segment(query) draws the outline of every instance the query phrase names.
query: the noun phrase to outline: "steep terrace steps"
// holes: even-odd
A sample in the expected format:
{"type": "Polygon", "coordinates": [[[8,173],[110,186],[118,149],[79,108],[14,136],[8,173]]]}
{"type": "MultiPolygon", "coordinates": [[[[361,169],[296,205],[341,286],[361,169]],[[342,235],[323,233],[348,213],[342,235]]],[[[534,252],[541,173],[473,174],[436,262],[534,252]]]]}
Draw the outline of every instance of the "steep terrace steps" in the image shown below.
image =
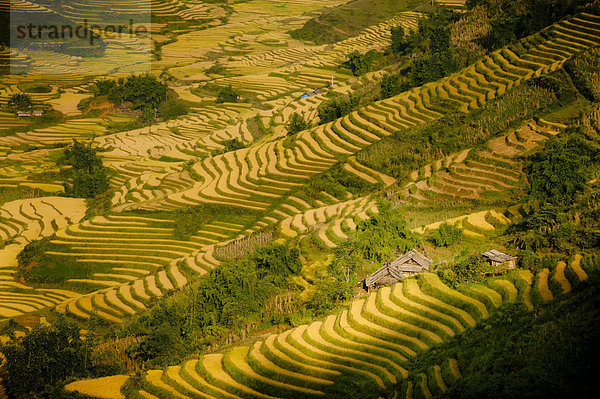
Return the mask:
{"type": "Polygon", "coordinates": [[[479,198],[484,191],[500,191],[516,187],[521,179],[521,175],[513,158],[525,152],[536,148],[549,137],[556,135],[558,131],[545,128],[532,121],[505,136],[492,139],[487,143],[491,151],[484,151],[478,154],[463,152],[458,156],[454,155],[435,161],[421,169],[412,172],[410,176],[412,181],[407,184],[406,189],[416,185],[417,190],[414,195],[420,198],[424,197],[427,191],[441,195],[469,198],[479,198]],[[499,166],[499,162],[507,165],[505,167],[499,166]],[[441,170],[443,166],[446,170],[441,170]]]}
{"type": "MultiPolygon", "coordinates": [[[[521,55],[509,50],[494,53],[477,64],[474,70],[478,71],[477,66],[494,67],[486,73],[486,81],[490,82],[500,80],[501,84],[494,89],[500,94],[504,88],[513,86],[521,80],[532,76],[540,70],[529,69],[541,64],[526,64],[521,55]],[[511,60],[517,63],[522,65],[512,65],[511,60]],[[523,62],[528,68],[522,66],[523,62]]],[[[410,105],[396,103],[402,96],[387,101],[386,100],[365,109],[366,111],[359,110],[357,115],[385,129],[392,131],[419,123],[423,120],[410,119],[416,117],[423,117],[423,114],[415,114],[410,105]]],[[[352,146],[348,147],[343,138],[333,140],[328,128],[324,137],[316,133],[313,139],[305,134],[299,135],[298,140],[305,144],[298,144],[306,149],[311,148],[316,158],[329,158],[329,154],[342,156],[348,151],[353,151],[352,146]],[[323,146],[324,152],[316,149],[323,146]]],[[[446,90],[439,93],[444,96],[450,96],[468,107],[484,102],[484,98],[491,98],[491,92],[482,87],[478,90],[471,90],[467,84],[468,76],[462,76],[445,80],[446,90]]],[[[352,145],[365,144],[355,140],[352,145]]],[[[424,90],[419,90],[420,95],[425,95],[424,90]]],[[[410,94],[414,99],[415,90],[410,94]]],[[[441,89],[440,83],[435,86],[441,89]]],[[[351,122],[353,118],[348,118],[351,122]]]]}
{"type": "MultiPolygon", "coordinates": [[[[408,378],[407,361],[428,346],[408,338],[408,333],[418,327],[427,330],[431,338],[436,330],[443,341],[475,325],[475,320],[487,317],[488,312],[506,302],[526,301],[534,277],[529,271],[517,269],[504,276],[487,280],[482,284],[469,286],[461,292],[448,288],[434,274],[426,273],[417,278],[409,278],[398,284],[372,293],[365,299],[356,300],[339,314],[256,341],[250,346],[238,346],[221,353],[207,355],[186,361],[180,366],[171,366],[164,371],[154,370],[145,373],[145,378],[151,384],[145,388],[154,394],[169,392],[178,397],[270,397],[274,395],[286,397],[319,397],[335,391],[337,378],[341,374],[359,376],[382,393],[392,389],[399,381],[408,378]],[[403,347],[397,340],[410,344],[403,347]],[[408,347],[417,345],[416,351],[408,347]]],[[[402,384],[407,396],[412,386],[436,396],[462,377],[456,359],[449,359],[418,376],[416,381],[405,380],[402,384]]],[[[537,274],[535,288],[541,295],[550,272],[546,269],[537,274]]]]}

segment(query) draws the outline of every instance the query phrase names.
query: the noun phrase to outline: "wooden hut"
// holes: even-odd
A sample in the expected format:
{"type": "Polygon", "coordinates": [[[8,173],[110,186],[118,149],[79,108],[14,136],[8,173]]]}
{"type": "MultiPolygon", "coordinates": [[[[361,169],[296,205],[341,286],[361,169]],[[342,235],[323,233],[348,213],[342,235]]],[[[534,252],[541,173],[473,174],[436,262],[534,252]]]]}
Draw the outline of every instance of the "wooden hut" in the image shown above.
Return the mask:
{"type": "Polygon", "coordinates": [[[483,253],[482,255],[490,264],[495,270],[502,272],[507,270],[516,268],[516,263],[517,257],[515,256],[509,255],[494,249],[488,251],[483,253]]]}
{"type": "Polygon", "coordinates": [[[393,261],[387,262],[380,268],[364,280],[364,288],[368,290],[374,287],[394,284],[402,280],[402,279],[422,272],[429,271],[431,260],[419,252],[415,248],[404,254],[393,261]]]}

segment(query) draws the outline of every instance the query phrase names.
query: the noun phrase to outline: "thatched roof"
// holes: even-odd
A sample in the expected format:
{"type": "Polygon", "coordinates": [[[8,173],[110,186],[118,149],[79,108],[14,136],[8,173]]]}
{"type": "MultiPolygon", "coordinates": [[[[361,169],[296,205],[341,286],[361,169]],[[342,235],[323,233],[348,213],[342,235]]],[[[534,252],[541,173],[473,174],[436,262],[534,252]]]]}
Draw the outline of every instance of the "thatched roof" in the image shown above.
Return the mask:
{"type": "Polygon", "coordinates": [[[411,250],[394,261],[385,263],[383,266],[369,276],[365,281],[365,285],[368,287],[374,286],[377,282],[388,275],[394,278],[398,281],[402,280],[405,276],[405,273],[416,273],[424,271],[428,271],[431,260],[414,249],[411,250]],[[409,261],[412,261],[417,264],[408,264],[409,261]]]}
{"type": "Polygon", "coordinates": [[[504,253],[494,249],[488,251],[483,253],[482,256],[492,261],[500,263],[508,262],[509,261],[517,258],[517,257],[510,255],[504,253]]]}

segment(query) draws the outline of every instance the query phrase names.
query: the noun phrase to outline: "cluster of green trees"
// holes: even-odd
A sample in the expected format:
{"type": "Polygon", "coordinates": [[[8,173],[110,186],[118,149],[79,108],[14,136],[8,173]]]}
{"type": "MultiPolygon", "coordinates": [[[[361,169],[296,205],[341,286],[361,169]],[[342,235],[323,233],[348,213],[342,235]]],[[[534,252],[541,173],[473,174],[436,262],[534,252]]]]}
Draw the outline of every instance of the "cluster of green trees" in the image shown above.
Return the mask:
{"type": "Polygon", "coordinates": [[[600,247],[600,207],[599,203],[600,191],[596,185],[587,183],[600,171],[600,143],[595,139],[588,138],[583,135],[580,127],[576,127],[548,141],[542,150],[530,156],[525,169],[530,185],[528,195],[530,201],[536,203],[531,212],[520,221],[512,226],[509,233],[514,234],[513,239],[516,245],[523,250],[550,250],[562,253],[570,253],[583,250],[594,250],[600,247]]]}
{"type": "Polygon", "coordinates": [[[419,18],[418,29],[407,34],[402,27],[395,27],[391,29],[391,41],[390,52],[399,55],[411,55],[415,58],[409,68],[406,78],[408,86],[415,87],[442,78],[458,70],[462,65],[456,58],[450,41],[452,24],[459,19],[460,14],[445,7],[436,7],[434,11],[428,14],[428,18],[419,18]]]}
{"type": "Polygon", "coordinates": [[[282,290],[289,288],[291,283],[289,277],[299,273],[301,266],[298,249],[278,244],[264,246],[238,260],[225,262],[186,288],[186,291],[175,296],[162,299],[147,313],[139,316],[124,327],[124,333],[144,336],[142,341],[129,349],[131,356],[155,364],[163,364],[167,362],[177,362],[194,350],[201,349],[204,345],[213,344],[230,332],[256,319],[265,306],[267,300],[282,290]]]}
{"type": "Polygon", "coordinates": [[[100,80],[95,83],[96,89],[95,94],[98,96],[108,96],[109,100],[116,104],[120,104],[124,102],[131,102],[133,109],[156,108],[162,102],[166,100],[168,88],[166,84],[159,81],[154,75],[145,74],[139,75],[131,75],[125,78],[120,78],[117,80],[100,80]]]}
{"type": "Polygon", "coordinates": [[[131,75],[125,78],[120,78],[117,80],[100,80],[95,83],[95,89],[94,93],[96,97],[105,96],[112,102],[117,105],[130,101],[132,109],[143,111],[139,120],[144,123],[149,123],[153,121],[158,117],[166,119],[172,119],[185,114],[189,113],[189,105],[185,102],[177,97],[176,93],[168,88],[167,84],[160,81],[153,75],[149,74],[141,74],[139,75],[131,75]]]}
{"type": "Polygon", "coordinates": [[[600,161],[600,147],[596,144],[585,140],[583,136],[575,132],[567,138],[552,138],[545,143],[544,150],[535,153],[529,159],[525,170],[530,182],[530,188],[529,193],[532,198],[554,205],[572,203],[576,195],[584,190],[594,162],[600,161]]]}
{"type": "Polygon", "coordinates": [[[102,159],[97,153],[96,149],[92,147],[92,143],[84,144],[74,140],[72,145],[64,149],[62,156],[57,163],[60,165],[70,165],[71,167],[63,173],[67,181],[64,185],[64,195],[69,197],[92,198],[108,190],[109,186],[109,177],[108,168],[103,166],[102,159]]]}
{"type": "Polygon", "coordinates": [[[354,76],[359,76],[371,71],[371,68],[376,57],[382,55],[375,50],[370,50],[364,54],[357,51],[352,52],[347,56],[347,60],[341,66],[349,68],[352,72],[354,76]]]}
{"type": "Polygon", "coordinates": [[[447,247],[451,245],[460,241],[462,237],[462,230],[454,225],[447,223],[442,223],[439,228],[433,231],[429,235],[429,239],[435,246],[440,247],[447,247]]]}
{"type": "Polygon", "coordinates": [[[9,107],[13,107],[21,110],[24,109],[30,108],[33,104],[33,102],[30,95],[25,93],[16,93],[12,95],[11,96],[8,101],[8,105],[9,107]]]}
{"type": "Polygon", "coordinates": [[[0,346],[0,351],[4,357],[3,368],[8,372],[3,381],[11,397],[20,398],[67,398],[62,391],[61,384],[70,379],[87,377],[97,372],[91,362],[91,354],[94,344],[88,339],[81,339],[80,330],[76,324],[67,322],[63,317],[59,317],[55,324],[46,326],[38,325],[25,336],[21,338],[12,337],[6,344],[0,346]]]}
{"type": "Polygon", "coordinates": [[[395,256],[407,252],[419,243],[419,237],[408,228],[408,223],[399,209],[394,207],[390,202],[384,201],[379,201],[378,206],[379,212],[370,218],[358,224],[356,230],[356,236],[351,242],[358,256],[370,262],[380,263],[391,259],[395,256]]]}
{"type": "Polygon", "coordinates": [[[406,77],[406,71],[394,73],[384,75],[380,82],[380,95],[381,99],[384,99],[392,97],[398,94],[402,93],[411,89],[411,85],[406,77]]]}
{"type": "Polygon", "coordinates": [[[441,264],[436,271],[442,281],[447,285],[454,288],[458,288],[462,285],[479,282],[485,279],[486,275],[494,271],[494,267],[489,264],[480,254],[471,254],[467,255],[462,255],[459,260],[450,264],[441,264]]]}
{"type": "Polygon", "coordinates": [[[177,94],[172,90],[168,90],[167,93],[166,100],[160,103],[157,108],[157,115],[162,118],[166,120],[174,119],[180,116],[188,114],[190,107],[188,103],[178,98],[177,94]]]}
{"type": "Polygon", "coordinates": [[[340,95],[330,100],[324,101],[318,106],[317,110],[321,124],[336,120],[337,119],[350,113],[358,107],[362,96],[358,93],[353,93],[348,95],[340,95]]]}

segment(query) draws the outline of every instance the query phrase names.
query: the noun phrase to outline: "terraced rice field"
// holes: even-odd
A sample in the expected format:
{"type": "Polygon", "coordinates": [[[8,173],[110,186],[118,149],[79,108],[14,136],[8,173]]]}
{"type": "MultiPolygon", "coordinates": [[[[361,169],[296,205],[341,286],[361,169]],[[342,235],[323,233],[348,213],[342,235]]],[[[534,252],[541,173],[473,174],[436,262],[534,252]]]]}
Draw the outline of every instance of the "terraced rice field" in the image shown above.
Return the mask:
{"type": "MultiPolygon", "coordinates": [[[[44,199],[4,204],[0,226],[1,239],[15,241],[2,250],[0,315],[7,317],[57,304],[57,310],[85,319],[95,314],[114,323],[145,309],[150,301],[220,264],[214,255],[220,245],[275,225],[285,238],[314,233],[327,247],[333,247],[356,229],[356,224],[378,210],[370,197],[338,199],[323,193],[316,199],[304,199],[295,193],[317,175],[336,165],[367,182],[389,188],[395,181],[356,162],[355,153],[400,129],[419,125],[443,116],[432,105],[442,98],[455,103],[464,113],[477,108],[528,79],[559,68],[570,56],[600,43],[600,17],[585,13],[489,55],[451,76],[357,110],[341,119],[286,137],[284,125],[294,111],[316,120],[316,108],[327,96],[323,94],[299,100],[301,93],[323,87],[334,78],[332,90],[341,92],[379,75],[372,74],[358,80],[346,74],[332,71],[353,50],[382,49],[390,43],[389,30],[393,25],[415,30],[420,14],[404,12],[351,38],[329,46],[316,46],[291,39],[286,31],[302,25],[317,8],[344,3],[340,1],[258,0],[230,5],[235,12],[225,25],[219,19],[227,10],[218,4],[177,0],[144,1],[128,0],[109,8],[116,18],[153,11],[162,19],[152,28],[159,32],[170,20],[205,21],[207,30],[173,32],[153,66],[166,71],[182,83],[174,89],[196,104],[187,116],[148,127],[108,134],[104,119],[77,116],[76,101],[82,97],[83,72],[94,74],[133,51],[141,58],[131,57],[132,64],[142,62],[143,42],[111,40],[104,60],[82,59],[61,54],[17,54],[21,63],[33,66],[51,86],[51,92],[32,94],[35,101],[48,101],[72,117],[63,123],[0,137],[1,187],[34,187],[25,175],[52,171],[49,149],[78,140],[93,140],[112,171],[112,212],[81,221],[82,211],[78,204],[76,215],[64,215],[59,205],[52,212],[44,199]],[[45,256],[53,260],[70,259],[90,272],[65,282],[85,294],[68,291],[33,290],[14,280],[17,253],[29,241],[56,233],[45,256]],[[212,219],[188,239],[176,238],[174,220],[143,215],[143,211],[173,211],[202,204],[216,204],[259,213],[254,221],[243,225],[212,219]],[[211,105],[215,95],[203,95],[204,83],[220,86],[229,84],[267,105],[260,110],[247,103],[211,105]],[[249,147],[213,156],[230,139],[238,139],[249,147]],[[207,73],[216,58],[226,74],[207,73]],[[272,130],[265,140],[257,122],[272,130]],[[58,64],[67,75],[54,75],[58,64]],[[29,145],[42,149],[23,152],[29,145]]],[[[557,132],[532,123],[490,144],[489,152],[454,154],[413,173],[413,196],[419,200],[439,197],[478,199],[486,192],[510,189],[520,181],[513,159],[557,132]]],[[[365,375],[364,363],[373,361],[380,367],[368,372],[379,388],[387,387],[401,375],[401,360],[393,366],[383,356],[402,346],[405,357],[438,340],[431,335],[407,338],[388,329],[398,344],[377,349],[382,338],[369,337],[362,323],[388,323],[395,329],[399,324],[379,314],[364,316],[347,311],[345,326],[352,327],[352,316],[361,320],[352,331],[371,355],[325,355],[331,348],[327,342],[346,345],[350,336],[327,322],[293,334],[306,340],[312,353],[326,358],[308,362],[326,393],[333,374],[347,371],[365,375]],[[322,343],[320,330],[336,337],[322,343]],[[330,362],[344,364],[330,371],[330,362]]],[[[217,392],[241,389],[226,373],[250,373],[247,356],[266,356],[265,346],[245,348],[226,358],[210,357],[205,361],[224,365],[223,374],[203,380],[217,392]]],[[[498,210],[478,212],[451,220],[473,236],[495,229],[493,223],[506,224],[508,219],[498,210]]],[[[109,0],[61,4],[59,9],[75,21],[98,19],[109,0]]],[[[21,90],[18,84],[34,82],[32,75],[0,77],[0,104],[21,90]]],[[[308,390],[305,372],[289,378],[304,385],[279,387],[293,396],[318,394],[308,390]]],[[[276,347],[288,360],[275,362],[281,368],[305,362],[294,347],[276,347]]],[[[168,372],[173,376],[189,372],[203,377],[203,360],[168,372]]],[[[548,298],[544,283],[549,277],[568,289],[559,271],[536,284],[535,289],[548,298]]],[[[413,384],[415,388],[436,380],[442,390],[438,369],[413,384]]],[[[24,124],[10,114],[0,114],[0,125],[10,127],[24,124]]],[[[243,378],[263,385],[264,370],[243,378]]],[[[180,383],[185,389],[203,391],[197,380],[180,383]]],[[[491,287],[477,292],[499,302],[491,287]]],[[[581,279],[585,274],[576,261],[569,265],[581,279]]],[[[499,283],[504,297],[514,299],[514,292],[499,283]]],[[[59,191],[60,187],[54,182],[36,188],[59,191]]],[[[167,385],[162,374],[153,373],[152,380],[167,385]]],[[[456,8],[465,5],[463,1],[440,1],[456,8]]],[[[472,321],[471,317],[456,310],[457,319],[472,321]]],[[[110,77],[123,76],[127,69],[111,71],[110,77]]],[[[443,338],[444,327],[437,325],[436,336],[443,338]]],[[[447,308],[432,299],[438,313],[447,308]]],[[[24,0],[20,3],[24,8],[36,6],[24,0]]],[[[373,302],[365,301],[366,308],[373,310],[373,302]]]]}
{"type": "MultiPolygon", "coordinates": [[[[526,57],[531,57],[542,47],[560,46],[569,39],[562,34],[562,23],[540,34],[544,41],[533,45],[526,40],[508,56],[505,50],[500,50],[481,60],[473,66],[439,82],[429,84],[384,101],[380,101],[336,121],[298,134],[291,142],[284,147],[282,141],[260,144],[250,149],[240,150],[231,155],[235,160],[226,161],[223,156],[205,160],[194,165],[194,170],[202,179],[191,184],[184,173],[168,174],[167,178],[180,184],[180,189],[176,193],[153,192],[138,192],[135,196],[145,198],[142,202],[127,200],[128,193],[120,195],[117,209],[170,209],[205,202],[229,204],[241,200],[238,205],[254,209],[264,209],[266,201],[274,194],[279,196],[316,173],[324,170],[337,161],[348,158],[364,147],[401,128],[415,125],[440,117],[438,113],[427,107],[431,100],[441,97],[457,102],[464,111],[478,107],[489,98],[502,94],[506,89],[543,72],[557,69],[570,56],[566,54],[551,60],[542,58],[538,63],[525,62],[526,57]],[[487,94],[468,90],[462,81],[473,81],[473,76],[479,77],[481,90],[487,94]],[[250,199],[243,188],[255,186],[258,179],[266,183],[254,190],[255,199],[250,199]],[[267,186],[272,180],[280,188],[279,193],[267,186]],[[286,155],[288,165],[282,165],[283,159],[279,154],[286,155]]],[[[507,176],[517,178],[509,170],[490,168],[478,161],[473,167],[477,170],[456,166],[456,174],[472,181],[470,185],[459,186],[452,176],[441,175],[438,180],[447,182],[445,187],[468,197],[477,197],[483,189],[496,189],[503,186],[497,182],[507,176]],[[468,176],[473,172],[481,174],[490,171],[491,181],[468,176]]],[[[538,132],[533,131],[529,134],[520,136],[523,143],[513,143],[519,148],[541,139],[538,132]]],[[[571,45],[572,53],[594,43],[574,41],[571,45]]],[[[444,195],[444,185],[437,190],[444,195]]],[[[424,191],[430,191],[427,186],[423,186],[424,191]]]]}
{"type": "Polygon", "coordinates": [[[297,96],[303,92],[322,87],[333,79],[335,85],[348,81],[349,77],[334,73],[327,67],[335,67],[345,60],[346,55],[356,50],[365,51],[372,49],[380,49],[390,44],[390,35],[389,31],[391,27],[400,25],[409,30],[415,29],[419,14],[407,12],[400,14],[396,17],[378,25],[367,29],[362,34],[337,43],[332,46],[302,46],[255,53],[230,59],[225,65],[233,71],[243,73],[250,70],[256,70],[262,68],[269,68],[269,72],[255,75],[247,73],[243,76],[223,79],[216,81],[223,85],[230,84],[240,90],[256,95],[258,99],[266,100],[288,93],[293,93],[297,96]]]}
{"type": "Polygon", "coordinates": [[[103,120],[98,118],[87,118],[83,119],[72,119],[60,124],[37,129],[23,133],[19,132],[14,135],[8,136],[0,137],[0,146],[13,147],[27,145],[40,146],[38,145],[52,146],[58,144],[70,144],[74,139],[82,141],[88,140],[105,133],[106,129],[103,120]]]}
{"type": "MultiPolygon", "coordinates": [[[[376,209],[369,197],[339,200],[324,194],[318,199],[304,200],[293,194],[313,177],[339,162],[346,171],[371,184],[394,185],[394,180],[360,165],[354,156],[358,151],[403,128],[418,125],[443,116],[431,108],[432,101],[442,98],[456,102],[464,112],[474,109],[527,79],[558,68],[572,55],[600,41],[587,35],[590,28],[600,29],[598,17],[583,15],[576,19],[559,24],[514,46],[496,52],[452,76],[357,110],[338,120],[307,130],[289,138],[276,132],[272,141],[254,141],[255,129],[251,121],[258,117],[266,126],[273,120],[281,126],[292,111],[313,112],[322,98],[310,97],[301,101],[273,100],[274,110],[254,111],[246,104],[228,104],[195,108],[185,117],[146,128],[106,135],[100,122],[92,119],[72,119],[65,124],[0,138],[0,144],[9,148],[34,142],[51,145],[93,135],[108,165],[117,172],[113,179],[112,213],[60,229],[45,257],[71,259],[89,271],[88,275],[75,277],[66,282],[76,287],[102,288],[60,304],[57,309],[84,319],[94,313],[114,323],[146,308],[149,300],[186,284],[192,276],[203,273],[220,263],[214,256],[216,246],[235,238],[246,236],[267,227],[277,225],[285,238],[314,233],[326,246],[333,247],[376,209]],[[264,214],[248,226],[205,226],[188,240],[175,239],[172,221],[128,215],[125,211],[169,211],[202,204],[215,204],[245,209],[264,214]],[[213,150],[222,148],[222,141],[234,138],[253,145],[243,149],[207,157],[213,150]],[[183,163],[160,160],[162,156],[195,162],[184,167],[183,163]],[[583,39],[575,38],[564,30],[581,30],[583,39]],[[552,57],[539,57],[554,48],[552,57]]],[[[507,189],[517,184],[521,176],[513,169],[513,158],[557,132],[533,123],[489,144],[491,149],[475,155],[468,152],[452,155],[414,173],[415,197],[444,196],[479,198],[483,192],[507,189]]],[[[280,71],[265,82],[275,82],[288,92],[322,84],[331,77],[325,68],[339,62],[337,56],[353,49],[386,44],[385,35],[391,24],[415,25],[416,15],[405,14],[323,51],[332,53],[330,57],[318,52],[310,56],[298,45],[297,53],[280,50],[256,51],[229,59],[226,68],[261,67],[261,63],[281,62],[280,71]]],[[[453,220],[474,236],[493,230],[495,223],[504,224],[508,222],[502,212],[493,210],[464,216],[453,220]]],[[[239,23],[239,27],[223,27],[224,37],[214,39],[226,41],[233,29],[249,29],[258,25],[239,23]]],[[[266,90],[264,96],[279,96],[283,92],[266,90]]]]}
{"type": "Polygon", "coordinates": [[[86,207],[83,199],[77,199],[54,197],[45,197],[33,199],[12,201],[4,204],[0,209],[0,239],[3,245],[0,251],[0,318],[12,317],[54,306],[77,295],[76,293],[62,289],[35,289],[17,282],[13,275],[17,272],[17,255],[29,242],[53,235],[58,229],[79,222],[85,214],[86,207]]]}
{"type": "MultiPolygon", "coordinates": [[[[159,370],[151,370],[144,373],[143,397],[171,397],[186,398],[210,396],[227,397],[329,397],[343,391],[339,377],[343,375],[362,380],[369,391],[382,395],[396,391],[396,397],[432,397],[440,394],[462,377],[459,362],[452,358],[409,380],[409,360],[428,348],[461,333],[488,316],[489,312],[504,302],[528,301],[530,291],[542,286],[530,275],[524,275],[525,271],[517,270],[505,277],[488,280],[486,285],[475,285],[472,289],[461,292],[448,288],[433,274],[425,274],[417,279],[407,279],[402,283],[380,289],[364,298],[356,300],[339,314],[277,334],[273,334],[248,345],[235,347],[222,352],[190,359],[179,365],[159,370]],[[519,284],[512,282],[523,278],[519,284]]],[[[547,272],[543,271],[534,278],[540,282],[547,277],[547,272]]],[[[568,278],[579,279],[573,274],[568,278]]]]}
{"type": "Polygon", "coordinates": [[[72,258],[86,270],[95,271],[85,278],[72,278],[66,281],[75,286],[106,287],[63,303],[56,309],[82,319],[88,319],[93,313],[109,321],[120,323],[124,317],[146,310],[146,306],[152,298],[160,297],[171,290],[180,288],[187,284],[191,276],[203,274],[220,263],[213,256],[215,242],[226,242],[238,234],[244,226],[216,221],[204,224],[200,230],[187,239],[174,238],[174,220],[132,216],[114,215],[105,217],[97,217],[57,232],[57,239],[50,241],[55,246],[45,253],[51,259],[72,258]]]}
{"type": "Polygon", "coordinates": [[[443,222],[460,228],[464,234],[473,237],[481,237],[485,234],[493,231],[496,229],[495,225],[507,225],[511,223],[511,220],[504,214],[509,214],[510,215],[508,211],[500,211],[492,209],[492,210],[476,212],[471,214],[447,219],[417,228],[413,231],[423,234],[438,229],[443,222]]]}
{"type": "Polygon", "coordinates": [[[518,161],[518,157],[538,147],[542,142],[559,133],[560,131],[541,126],[532,121],[505,136],[491,140],[488,144],[488,149],[476,154],[468,150],[447,157],[433,162],[411,174],[411,181],[406,187],[412,196],[421,201],[432,199],[446,198],[454,200],[459,199],[481,199],[485,193],[498,192],[514,189],[521,183],[521,165],[518,161]]]}
{"type": "Polygon", "coordinates": [[[280,226],[281,231],[284,236],[291,237],[313,233],[328,247],[332,248],[336,246],[338,242],[348,238],[348,234],[356,229],[356,225],[361,221],[368,219],[373,213],[377,213],[377,206],[375,202],[368,197],[364,197],[323,207],[310,209],[303,213],[298,213],[282,220],[280,226]]]}
{"type": "Polygon", "coordinates": [[[84,395],[88,395],[100,398],[126,398],[120,392],[120,386],[129,378],[124,375],[118,375],[116,376],[103,377],[93,380],[79,381],[69,384],[64,388],[68,391],[77,391],[84,395]]]}

